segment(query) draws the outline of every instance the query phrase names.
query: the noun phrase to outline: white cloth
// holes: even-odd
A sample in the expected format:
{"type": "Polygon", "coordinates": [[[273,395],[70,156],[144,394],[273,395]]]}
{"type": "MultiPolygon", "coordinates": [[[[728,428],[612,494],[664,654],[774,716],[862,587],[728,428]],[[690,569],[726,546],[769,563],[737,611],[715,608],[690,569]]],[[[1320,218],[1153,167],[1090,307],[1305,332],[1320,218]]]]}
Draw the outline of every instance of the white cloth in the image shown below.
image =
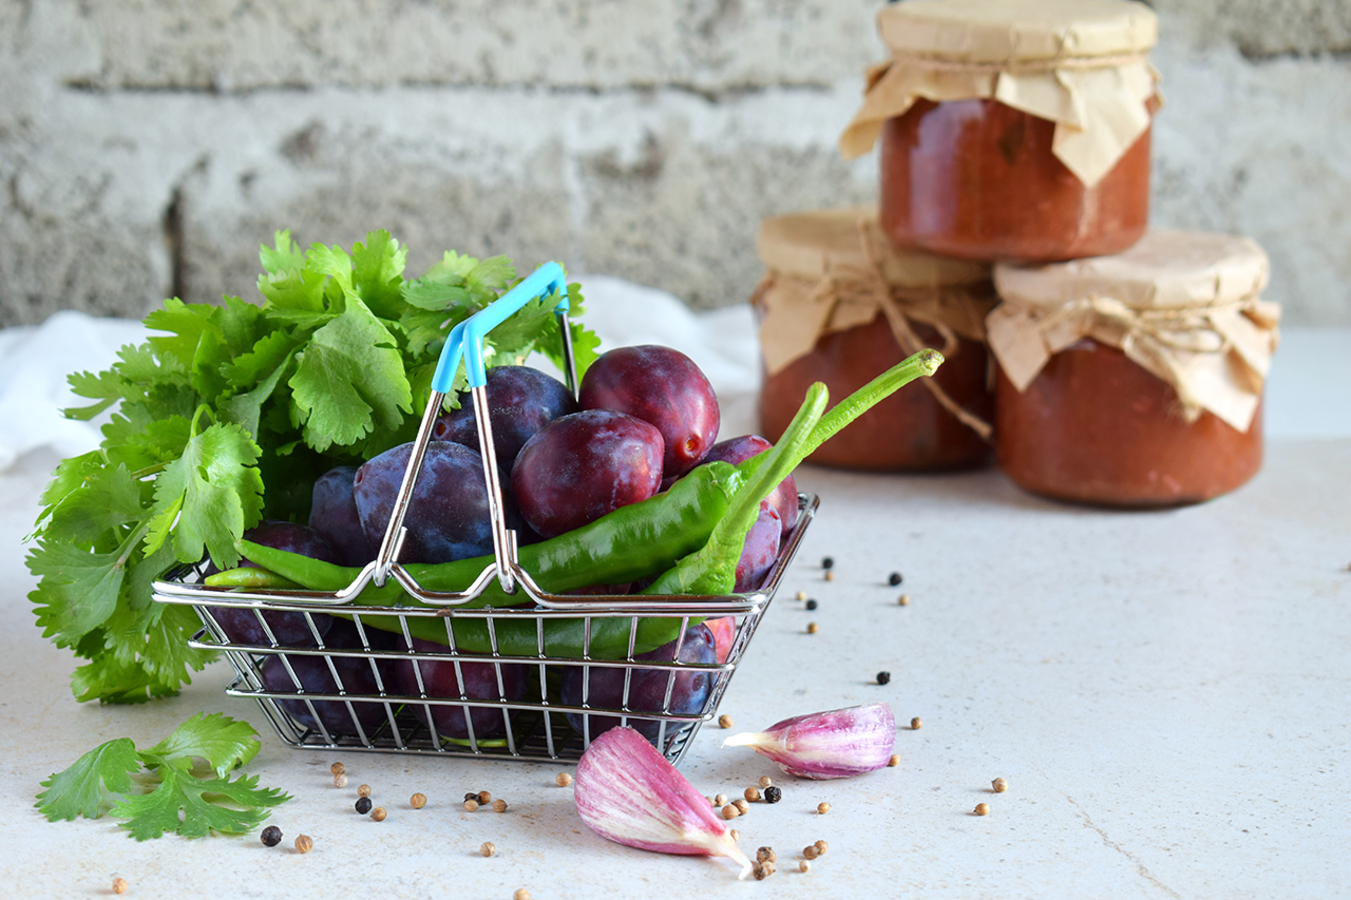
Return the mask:
{"type": "MultiPolygon", "coordinates": [[[[90,423],[63,418],[61,410],[95,402],[72,394],[66,378],[76,371],[100,372],[113,364],[122,345],[142,343],[150,333],[137,321],[95,317],[72,311],[61,311],[37,326],[23,326],[0,330],[0,471],[6,470],[23,454],[48,446],[64,458],[94,450],[100,443],[99,427],[107,414],[90,423]]],[[[675,347],[690,356],[708,376],[717,393],[723,413],[722,438],[735,436],[756,430],[754,404],[760,380],[758,343],[749,304],[696,314],[670,293],[607,276],[580,276],[587,310],[582,320],[602,337],[602,350],[620,346],[654,343],[675,347]]]]}

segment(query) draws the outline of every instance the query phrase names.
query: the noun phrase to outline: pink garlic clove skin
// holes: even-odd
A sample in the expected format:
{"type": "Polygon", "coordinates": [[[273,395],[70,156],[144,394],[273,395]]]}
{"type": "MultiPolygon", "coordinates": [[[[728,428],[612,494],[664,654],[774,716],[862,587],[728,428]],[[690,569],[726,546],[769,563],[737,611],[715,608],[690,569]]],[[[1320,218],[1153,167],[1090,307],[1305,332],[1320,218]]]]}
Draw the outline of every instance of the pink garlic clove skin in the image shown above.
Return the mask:
{"type": "Polygon", "coordinates": [[[725,740],[723,746],[747,746],[776,762],[785,773],[816,780],[850,777],[887,767],[894,749],[896,721],[888,703],[876,703],[838,710],[808,714],[783,720],[763,732],[737,734],[725,740]]]}
{"type": "Polygon", "coordinates": [[[574,782],[576,808],[583,821],[600,836],[620,844],[662,853],[729,857],[743,866],[738,877],[744,879],[753,866],[733,840],[727,827],[706,799],[637,731],[627,726],[612,728],[593,740],[579,761],[574,782]]]}

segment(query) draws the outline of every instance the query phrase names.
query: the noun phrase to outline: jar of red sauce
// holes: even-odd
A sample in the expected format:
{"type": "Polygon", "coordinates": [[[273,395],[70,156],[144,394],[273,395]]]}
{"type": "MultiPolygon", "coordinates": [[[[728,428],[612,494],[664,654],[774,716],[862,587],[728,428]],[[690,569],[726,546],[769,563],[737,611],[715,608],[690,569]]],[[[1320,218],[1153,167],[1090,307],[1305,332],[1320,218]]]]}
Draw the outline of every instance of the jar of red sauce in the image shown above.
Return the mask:
{"type": "Polygon", "coordinates": [[[925,470],[977,466],[993,461],[989,439],[993,400],[983,321],[995,303],[989,265],[894,248],[880,233],[874,207],[803,212],[764,220],[757,247],[768,271],[751,299],[758,318],[764,373],[758,407],[765,436],[775,441],[788,426],[812,382],[824,382],[834,404],[918,350],[931,346],[943,352],[946,360],[934,376],[915,382],[888,397],[814,452],[809,461],[821,465],[869,471],[925,470]]]}
{"type": "Polygon", "coordinates": [[[1120,252],[1135,243],[1147,228],[1150,185],[1150,125],[1158,104],[1157,77],[1146,58],[1157,37],[1157,18],[1149,8],[1132,0],[909,0],[885,7],[878,15],[879,31],[893,54],[890,62],[871,71],[864,105],[840,140],[846,158],[865,154],[881,137],[879,206],[882,230],[895,242],[946,255],[989,261],[1055,261],[1120,252]]]}
{"type": "Polygon", "coordinates": [[[1236,489],[1257,474],[1263,457],[1261,402],[1265,377],[1278,340],[1279,306],[1260,298],[1268,276],[1268,258],[1250,239],[1179,231],[1151,231],[1131,249],[1118,255],[1039,266],[999,264],[994,273],[1002,303],[987,319],[988,341],[1000,367],[996,396],[996,436],[998,466],[1016,483],[1030,492],[1059,499],[1122,507],[1170,506],[1204,501],[1236,489]]]}

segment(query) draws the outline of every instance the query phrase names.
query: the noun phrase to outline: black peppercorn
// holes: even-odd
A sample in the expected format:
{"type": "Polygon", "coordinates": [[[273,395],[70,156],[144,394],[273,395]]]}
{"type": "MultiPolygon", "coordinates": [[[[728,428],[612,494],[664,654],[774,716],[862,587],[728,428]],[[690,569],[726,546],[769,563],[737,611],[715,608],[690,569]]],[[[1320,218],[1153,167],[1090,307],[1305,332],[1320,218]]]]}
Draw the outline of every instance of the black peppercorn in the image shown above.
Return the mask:
{"type": "Polygon", "coordinates": [[[770,785],[763,792],[763,798],[766,803],[776,803],[781,800],[782,794],[780,787],[770,785]]]}
{"type": "Polygon", "coordinates": [[[814,599],[810,599],[806,601],[805,607],[808,611],[818,609],[818,601],[814,599]]]}
{"type": "Polygon", "coordinates": [[[903,580],[901,573],[897,572],[892,572],[888,577],[888,584],[892,586],[896,586],[901,584],[903,580]]]}
{"type": "Polygon", "coordinates": [[[882,671],[877,674],[876,678],[878,685],[887,685],[891,679],[891,674],[886,671],[882,671]]]}
{"type": "Polygon", "coordinates": [[[278,845],[282,839],[282,831],[276,825],[271,825],[264,828],[260,835],[261,840],[264,845],[268,847],[273,847],[278,845]]]}
{"type": "Polygon", "coordinates": [[[821,567],[828,570],[833,568],[834,564],[833,557],[827,556],[822,559],[821,563],[821,567]]]}
{"type": "Polygon", "coordinates": [[[364,815],[370,811],[373,805],[371,800],[367,797],[360,797],[355,804],[355,809],[357,813],[364,815]]]}

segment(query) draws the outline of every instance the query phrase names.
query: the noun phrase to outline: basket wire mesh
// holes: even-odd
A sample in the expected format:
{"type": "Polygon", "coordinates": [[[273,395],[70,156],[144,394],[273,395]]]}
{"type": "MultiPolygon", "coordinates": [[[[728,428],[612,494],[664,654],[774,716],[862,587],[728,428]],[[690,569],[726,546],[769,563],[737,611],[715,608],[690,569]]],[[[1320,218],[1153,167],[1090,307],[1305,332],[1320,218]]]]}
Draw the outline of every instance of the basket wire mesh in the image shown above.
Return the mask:
{"type": "Polygon", "coordinates": [[[452,329],[440,360],[424,416],[378,553],[345,588],[335,591],[212,588],[203,583],[206,562],[174,567],[152,586],[156,602],[194,606],[204,624],[190,645],[223,652],[237,674],[226,693],[256,700],[282,740],[296,747],[557,761],[576,760],[599,732],[620,723],[639,729],[674,763],[679,763],[701,725],[713,718],[733,674],[799,546],[819,503],[814,495],[799,495],[797,518],[762,586],[753,592],[718,596],[643,596],[547,593],[519,564],[514,531],[507,527],[493,444],[482,355],[482,335],[533,298],[556,296],[567,382],[575,396],[577,385],[567,318],[567,291],[561,267],[549,262],[481,312],[452,329]],[[463,355],[474,404],[493,526],[494,558],[463,592],[426,591],[397,559],[406,531],[402,524],[433,428],[463,355]],[[716,619],[733,633],[725,659],[704,663],[686,642],[704,639],[690,625],[716,619]],[[679,635],[669,652],[638,653],[640,621],[654,617],[680,619],[679,635]],[[565,619],[582,625],[582,653],[574,658],[547,652],[549,625],[565,619]],[[420,606],[351,604],[367,585],[383,586],[391,576],[420,606]],[[628,652],[618,659],[594,649],[591,636],[599,622],[628,628],[628,652]],[[485,626],[490,653],[468,653],[456,645],[455,624],[478,622],[485,626]],[[522,606],[465,608],[495,577],[507,593],[522,596],[522,606]],[[534,652],[508,654],[498,643],[502,628],[534,630],[534,652]],[[419,617],[443,621],[444,645],[416,639],[409,624],[419,617]],[[580,668],[580,695],[564,703],[558,686],[568,677],[575,683],[580,668]]]}

